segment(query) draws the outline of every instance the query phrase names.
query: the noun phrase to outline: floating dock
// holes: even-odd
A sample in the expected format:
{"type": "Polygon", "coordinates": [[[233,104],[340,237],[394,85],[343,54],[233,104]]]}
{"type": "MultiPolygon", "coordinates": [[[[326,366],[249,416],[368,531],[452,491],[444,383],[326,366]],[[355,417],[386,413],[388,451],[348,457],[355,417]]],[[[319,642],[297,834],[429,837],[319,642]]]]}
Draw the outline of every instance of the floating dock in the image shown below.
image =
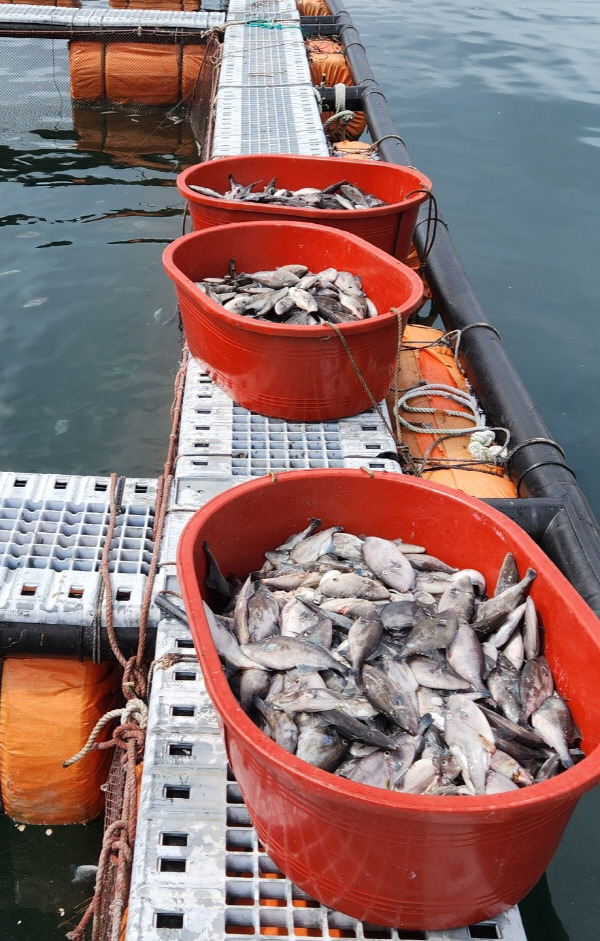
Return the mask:
{"type": "MultiPolygon", "coordinates": [[[[149,640],[154,646],[146,743],[125,941],[177,941],[287,937],[454,941],[491,938],[526,941],[517,907],[484,923],[446,931],[405,931],[367,925],[317,904],[280,873],[259,845],[239,790],[228,769],[216,715],[207,695],[187,625],[152,603],[148,622],[149,640]]],[[[110,36],[148,40],[223,27],[224,42],[209,157],[264,153],[291,153],[326,157],[329,152],[305,51],[300,18],[294,0],[205,0],[202,13],[46,8],[17,5],[0,6],[0,34],[96,39],[98,30],[110,36]]],[[[0,630],[2,651],[28,649],[35,638],[42,652],[104,657],[107,651],[103,616],[98,604],[101,576],[98,570],[110,513],[107,478],[5,473],[0,476],[0,630]]],[[[386,457],[397,447],[376,410],[338,421],[308,424],[265,418],[240,407],[212,383],[199,360],[187,360],[175,468],[160,550],[154,597],[180,594],[174,558],[181,531],[193,512],[216,495],[254,477],[291,470],[325,467],[361,468],[400,473],[399,463],[386,457]]],[[[125,480],[108,560],[114,594],[114,627],[123,651],[134,649],[152,552],[157,480],[125,480]]],[[[546,438],[541,447],[555,449],[546,438]]]]}

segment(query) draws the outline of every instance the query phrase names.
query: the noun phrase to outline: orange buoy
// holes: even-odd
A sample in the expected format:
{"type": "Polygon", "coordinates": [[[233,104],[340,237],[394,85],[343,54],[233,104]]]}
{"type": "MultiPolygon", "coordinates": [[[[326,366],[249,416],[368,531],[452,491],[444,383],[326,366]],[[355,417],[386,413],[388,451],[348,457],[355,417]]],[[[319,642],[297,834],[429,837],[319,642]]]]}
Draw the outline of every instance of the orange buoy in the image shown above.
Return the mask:
{"type": "Polygon", "coordinates": [[[330,11],[326,3],[321,0],[296,0],[297,9],[301,16],[326,16],[330,15],[330,11]]]}
{"type": "MultiPolygon", "coordinates": [[[[80,761],[65,769],[61,764],[82,749],[98,720],[120,702],[120,672],[114,663],[96,664],[63,657],[47,658],[23,655],[5,658],[3,665],[0,698],[0,792],[5,811],[13,820],[29,824],[57,825],[88,822],[103,811],[104,795],[100,788],[106,779],[113,749],[93,751],[80,761]]],[[[108,726],[99,737],[104,740],[111,732],[108,726]]]]}
{"type": "Polygon", "coordinates": [[[111,43],[78,41],[69,43],[69,54],[71,85],[71,95],[74,101],[92,102],[106,100],[118,105],[170,105],[178,103],[190,95],[201,71],[207,51],[207,45],[160,45],[145,43],[111,43]]]}
{"type": "MultiPolygon", "coordinates": [[[[422,476],[476,497],[484,498],[517,497],[515,485],[502,467],[493,463],[478,463],[469,451],[470,435],[454,436],[439,440],[436,434],[419,432],[400,426],[400,438],[419,464],[427,453],[427,461],[422,476]]],[[[439,342],[444,332],[433,328],[410,324],[404,330],[399,382],[403,392],[417,386],[421,382],[431,385],[445,385],[463,391],[468,391],[467,382],[456,364],[453,350],[439,342]]],[[[411,424],[425,423],[435,426],[443,435],[444,429],[464,427],[466,433],[474,427],[465,408],[465,419],[444,413],[449,408],[460,412],[461,407],[440,394],[431,393],[424,390],[423,394],[411,399],[411,406],[438,409],[432,414],[416,415],[400,407],[399,414],[411,424]]],[[[387,398],[392,413],[397,394],[392,388],[387,398]]]]}
{"type": "MultiPolygon", "coordinates": [[[[350,87],[353,83],[351,73],[346,61],[343,45],[335,40],[319,39],[306,41],[305,45],[312,83],[316,86],[323,85],[329,88],[341,84],[350,87]]],[[[328,135],[334,140],[357,140],[363,132],[366,126],[366,118],[363,112],[356,112],[354,117],[347,125],[340,120],[327,124],[334,114],[324,112],[322,116],[328,135]]]]}

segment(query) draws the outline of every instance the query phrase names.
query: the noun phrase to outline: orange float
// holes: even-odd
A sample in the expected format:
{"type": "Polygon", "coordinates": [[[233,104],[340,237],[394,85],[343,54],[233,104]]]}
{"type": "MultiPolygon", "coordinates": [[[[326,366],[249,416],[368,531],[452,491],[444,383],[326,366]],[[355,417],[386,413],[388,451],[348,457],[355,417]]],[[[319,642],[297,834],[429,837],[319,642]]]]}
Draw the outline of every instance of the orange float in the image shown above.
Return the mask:
{"type": "MultiPolygon", "coordinates": [[[[66,769],[61,764],[79,752],[99,719],[120,703],[121,673],[114,663],[96,664],[63,657],[52,658],[24,655],[5,658],[0,693],[0,790],[5,813],[14,820],[29,824],[57,825],[89,822],[100,814],[104,806],[104,795],[100,788],[106,779],[113,749],[96,750],[66,769]]],[[[111,730],[110,726],[99,735],[100,740],[108,738],[111,730]]]]}
{"type": "Polygon", "coordinates": [[[183,100],[192,93],[203,65],[207,50],[205,45],[160,45],[144,43],[110,43],[79,41],[70,43],[69,50],[71,85],[71,95],[74,101],[94,102],[107,100],[118,105],[173,105],[183,100]]]}
{"type": "MultiPolygon", "coordinates": [[[[468,449],[471,436],[449,437],[440,442],[436,435],[412,431],[401,426],[400,432],[401,439],[419,464],[429,449],[427,469],[422,474],[423,478],[447,485],[466,494],[482,498],[517,498],[515,486],[502,467],[492,463],[476,464],[475,459],[468,449]]],[[[453,350],[437,341],[444,335],[442,331],[429,327],[410,324],[404,329],[399,382],[404,392],[421,383],[446,385],[464,391],[468,388],[465,378],[456,365],[453,350]]],[[[425,393],[411,400],[411,405],[439,409],[435,414],[415,415],[400,408],[400,414],[412,424],[425,421],[444,432],[445,428],[465,426],[465,431],[473,428],[473,422],[466,419],[444,414],[444,409],[460,410],[460,406],[441,395],[425,393]]],[[[392,388],[387,398],[392,415],[396,393],[392,388]]]]}
{"type": "MultiPolygon", "coordinates": [[[[340,84],[352,87],[353,81],[344,53],[343,45],[335,40],[322,39],[314,40],[305,41],[305,46],[310,70],[311,80],[314,86],[323,86],[330,88],[340,84]]],[[[366,126],[366,118],[363,112],[355,112],[355,116],[346,126],[339,120],[327,125],[327,134],[334,140],[357,140],[363,132],[366,126]]],[[[322,117],[324,124],[333,117],[333,113],[323,112],[322,117]]]]}
{"type": "Polygon", "coordinates": [[[326,16],[330,15],[330,11],[326,3],[321,0],[296,0],[297,9],[301,16],[326,16]]]}

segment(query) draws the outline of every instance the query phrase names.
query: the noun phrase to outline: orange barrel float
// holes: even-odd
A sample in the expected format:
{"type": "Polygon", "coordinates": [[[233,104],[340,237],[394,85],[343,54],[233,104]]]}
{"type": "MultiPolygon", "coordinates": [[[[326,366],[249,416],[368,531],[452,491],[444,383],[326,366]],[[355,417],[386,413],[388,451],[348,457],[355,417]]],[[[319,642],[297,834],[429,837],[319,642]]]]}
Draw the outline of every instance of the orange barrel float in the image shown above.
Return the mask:
{"type": "MultiPolygon", "coordinates": [[[[81,4],[80,0],[27,0],[27,2],[33,5],[37,5],[59,7],[81,8],[81,4]]],[[[22,0],[0,0],[0,3],[18,3],[22,0]]]]}
{"type": "Polygon", "coordinates": [[[600,709],[597,696],[597,678],[600,673],[600,622],[553,563],[520,527],[482,502],[438,484],[396,474],[344,469],[286,472],[240,484],[208,502],[188,523],[178,544],[178,574],[195,645],[210,696],[218,712],[230,764],[264,849],[284,874],[316,900],[361,921],[410,930],[442,930],[484,921],[518,903],[535,885],[552,858],[580,796],[600,780],[600,709]],[[498,795],[434,796],[388,791],[340,778],[303,762],[263,734],[240,707],[229,686],[204,613],[203,600],[213,601],[206,584],[207,562],[203,546],[208,544],[222,571],[234,573],[240,580],[261,567],[265,552],[304,528],[310,516],[322,519],[324,527],[339,525],[352,534],[367,533],[424,545],[427,551],[460,568],[478,567],[490,585],[494,583],[507,552],[512,552],[522,575],[530,565],[538,573],[530,591],[545,631],[545,652],[561,694],[567,700],[582,734],[583,760],[550,780],[498,795]]]}
{"type": "MultiPolygon", "coordinates": [[[[426,423],[439,429],[439,435],[409,429],[396,423],[402,442],[407,446],[417,463],[428,455],[422,476],[480,498],[517,498],[516,487],[503,468],[490,462],[477,465],[468,449],[471,439],[469,432],[473,429],[473,422],[468,420],[465,408],[465,419],[444,413],[449,408],[456,412],[461,410],[460,404],[449,401],[442,393],[428,390],[428,386],[441,386],[466,392],[467,384],[464,375],[456,363],[453,350],[440,342],[445,333],[436,329],[408,323],[403,334],[400,377],[403,393],[424,383],[423,394],[410,399],[411,406],[437,410],[432,414],[426,414],[426,423]],[[447,428],[465,427],[465,436],[454,436],[439,440],[447,428]]],[[[414,426],[423,420],[423,415],[409,413],[400,406],[398,413],[414,426]]],[[[397,393],[392,390],[388,396],[388,405],[392,413],[397,393]]]]}
{"type": "MultiPolygon", "coordinates": [[[[346,61],[343,44],[334,39],[307,39],[305,45],[311,79],[314,86],[324,85],[327,89],[339,84],[349,86],[353,85],[352,75],[346,61]]],[[[362,112],[356,112],[354,117],[347,125],[340,122],[327,125],[327,133],[334,140],[357,140],[365,130],[366,124],[366,115],[362,112]]],[[[323,111],[322,118],[324,123],[334,115],[323,111]]]]}
{"type": "MultiPolygon", "coordinates": [[[[103,810],[105,798],[100,786],[105,783],[112,756],[112,749],[92,752],[80,761],[65,769],[61,764],[79,752],[99,719],[120,703],[121,684],[120,671],[114,663],[96,664],[63,657],[51,658],[22,655],[5,658],[3,665],[0,698],[0,792],[5,811],[11,819],[28,824],[63,824],[84,823],[97,817],[103,810]]],[[[110,735],[110,728],[100,735],[100,741],[110,735]]]]}
{"type": "Polygon", "coordinates": [[[341,167],[337,158],[271,154],[219,158],[189,167],[178,176],[177,183],[180,192],[188,202],[194,230],[237,222],[284,219],[334,227],[362,238],[401,261],[406,261],[419,210],[431,189],[431,181],[420,171],[400,165],[374,161],[357,161],[341,167]],[[193,187],[199,185],[223,194],[230,189],[229,175],[244,186],[259,180],[256,189],[260,190],[275,176],[278,187],[293,190],[308,186],[324,188],[346,179],[364,191],[384,201],[387,205],[355,210],[325,210],[310,208],[290,208],[285,206],[221,199],[197,192],[193,187]]]}
{"type": "Polygon", "coordinates": [[[109,0],[109,7],[117,9],[160,10],[198,12],[201,8],[201,0],[109,0]]]}
{"type": "Polygon", "coordinates": [[[296,0],[297,9],[301,16],[326,16],[330,15],[330,10],[324,0],[296,0]]]}
{"type": "Polygon", "coordinates": [[[191,233],[175,240],[163,253],[163,265],[175,285],[190,354],[205,361],[210,376],[240,405],[264,415],[295,421],[323,421],[360,413],[372,405],[358,371],[377,402],[386,395],[395,367],[399,328],[420,305],[423,292],[422,280],[409,268],[364,240],[343,231],[307,223],[269,221],[224,225],[191,233]],[[235,314],[215,302],[193,283],[208,277],[225,277],[233,258],[237,273],[269,270],[291,263],[304,265],[314,273],[330,266],[362,276],[362,289],[380,311],[377,316],[358,321],[341,323],[338,328],[353,356],[352,362],[340,338],[330,325],[300,326],[273,323],[235,314]]]}
{"type": "Polygon", "coordinates": [[[161,45],[145,43],[117,42],[111,43],[80,41],[72,41],[69,45],[69,54],[72,100],[84,102],[109,101],[119,105],[171,105],[176,104],[191,94],[203,65],[207,50],[206,45],[161,45]]]}

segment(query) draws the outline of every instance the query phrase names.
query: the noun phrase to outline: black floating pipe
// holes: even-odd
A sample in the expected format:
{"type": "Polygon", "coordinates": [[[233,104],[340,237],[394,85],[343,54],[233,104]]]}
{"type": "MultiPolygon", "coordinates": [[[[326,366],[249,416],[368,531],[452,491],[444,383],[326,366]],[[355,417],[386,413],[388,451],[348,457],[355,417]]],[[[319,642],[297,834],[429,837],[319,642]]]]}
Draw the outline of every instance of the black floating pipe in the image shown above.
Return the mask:
{"type": "MultiPolygon", "coordinates": [[[[44,656],[77,656],[78,660],[92,659],[96,650],[95,629],[90,625],[78,625],[39,623],[29,622],[25,623],[2,620],[0,624],[0,656],[26,653],[44,656]]],[[[115,628],[115,633],[120,650],[127,659],[136,654],[138,646],[139,631],[137,627],[115,628]]],[[[105,628],[101,632],[99,649],[100,660],[105,661],[114,658],[105,628]]],[[[156,628],[149,626],[147,630],[147,651],[154,651],[156,628]]]]}
{"type": "Polygon", "coordinates": [[[8,22],[0,22],[0,38],[22,38],[116,42],[133,42],[149,44],[176,44],[181,45],[198,44],[202,31],[190,29],[146,26],[128,26],[108,28],[91,27],[86,25],[42,24],[12,24],[8,22]]]}
{"type": "Polygon", "coordinates": [[[312,38],[316,39],[321,38],[339,38],[339,26],[335,23],[322,25],[312,24],[302,24],[301,25],[302,32],[305,38],[312,38]]]}
{"type": "MultiPolygon", "coordinates": [[[[485,316],[443,222],[439,221],[433,247],[426,244],[428,205],[426,200],[421,211],[414,238],[435,303],[447,330],[461,330],[461,353],[466,374],[492,425],[510,429],[513,453],[510,469],[520,497],[548,498],[562,506],[543,534],[542,548],[562,571],[594,611],[600,616],[600,528],[558,445],[552,441],[549,432],[503,347],[500,338],[485,316]]],[[[373,141],[377,141],[379,154],[385,161],[405,165],[411,163],[405,143],[399,136],[386,100],[370,67],[362,41],[342,0],[328,0],[329,7],[339,23],[340,36],[355,84],[362,89],[363,107],[373,141]]]]}
{"type": "MultiPolygon", "coordinates": [[[[344,109],[348,109],[354,111],[362,111],[363,106],[362,101],[362,93],[361,89],[355,86],[345,86],[344,97],[344,109]]],[[[336,91],[334,87],[326,87],[318,86],[314,89],[318,92],[324,110],[329,111],[336,111],[336,91]]]]}
{"type": "Polygon", "coordinates": [[[320,27],[331,26],[338,29],[338,22],[337,17],[333,15],[327,16],[311,16],[300,16],[300,24],[303,29],[307,27],[320,27]]]}

